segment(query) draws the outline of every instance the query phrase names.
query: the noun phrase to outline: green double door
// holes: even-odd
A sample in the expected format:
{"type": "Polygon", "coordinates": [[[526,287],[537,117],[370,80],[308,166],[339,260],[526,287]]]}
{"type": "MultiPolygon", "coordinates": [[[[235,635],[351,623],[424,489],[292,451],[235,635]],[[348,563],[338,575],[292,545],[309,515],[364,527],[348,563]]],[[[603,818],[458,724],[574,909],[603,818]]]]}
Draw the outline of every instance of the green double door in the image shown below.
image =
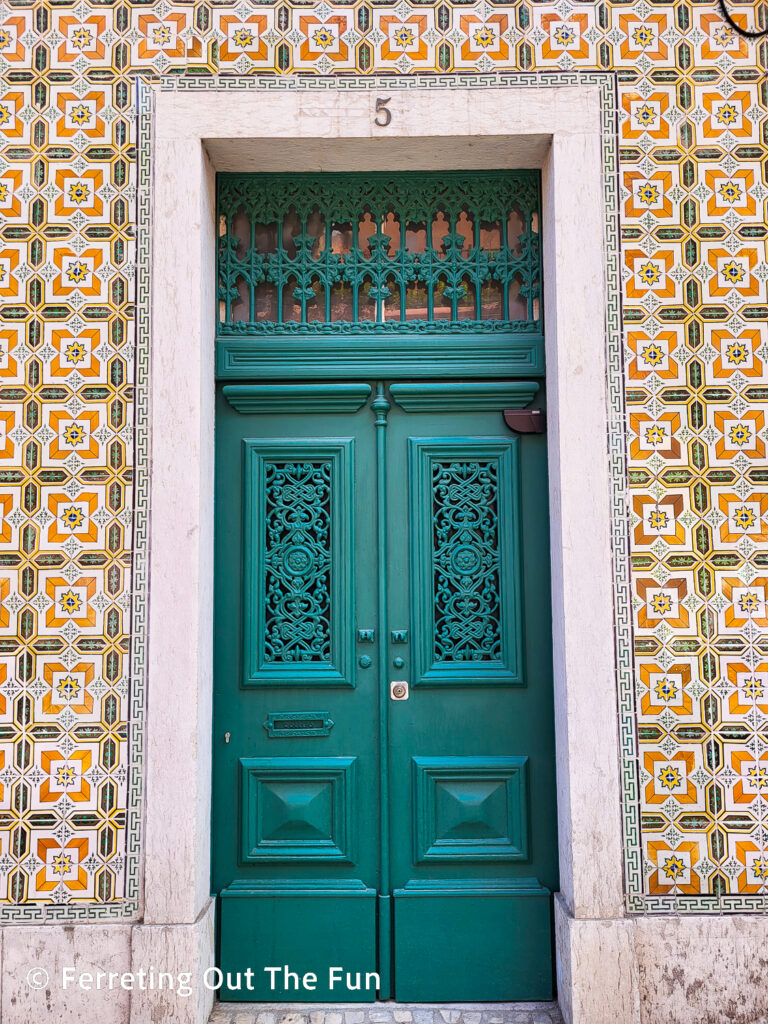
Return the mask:
{"type": "Polygon", "coordinates": [[[219,965],[228,976],[222,999],[289,1001],[479,1001],[544,999],[552,996],[551,894],[557,883],[557,860],[545,436],[510,432],[501,413],[510,403],[529,401],[537,386],[524,383],[363,383],[221,386],[217,408],[213,890],[219,897],[219,965]]]}

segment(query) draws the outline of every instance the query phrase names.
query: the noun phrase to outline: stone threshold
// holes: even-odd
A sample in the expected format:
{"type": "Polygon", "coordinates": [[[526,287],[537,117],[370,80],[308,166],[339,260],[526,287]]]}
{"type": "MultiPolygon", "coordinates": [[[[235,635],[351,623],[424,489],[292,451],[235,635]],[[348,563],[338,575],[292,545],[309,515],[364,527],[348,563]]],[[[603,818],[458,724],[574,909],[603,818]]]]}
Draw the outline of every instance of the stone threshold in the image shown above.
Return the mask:
{"type": "Polygon", "coordinates": [[[407,1004],[391,1002],[334,1004],[326,1005],[315,1003],[272,1004],[268,1003],[224,1003],[216,1002],[209,1024],[563,1024],[563,1019],[556,1002],[536,1003],[431,1004],[407,1004]]]}

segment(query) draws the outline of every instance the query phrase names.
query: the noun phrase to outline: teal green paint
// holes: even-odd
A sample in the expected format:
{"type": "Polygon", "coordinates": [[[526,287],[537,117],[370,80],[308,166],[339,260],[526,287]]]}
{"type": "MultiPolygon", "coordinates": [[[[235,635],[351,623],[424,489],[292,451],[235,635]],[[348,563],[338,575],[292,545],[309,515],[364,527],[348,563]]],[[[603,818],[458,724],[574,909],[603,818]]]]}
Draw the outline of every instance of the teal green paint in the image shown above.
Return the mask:
{"type": "Polygon", "coordinates": [[[390,392],[396,403],[409,412],[444,411],[496,411],[500,409],[524,408],[532,402],[539,389],[537,381],[479,382],[440,381],[442,382],[394,383],[390,386],[390,392]]]}
{"type": "MultiPolygon", "coordinates": [[[[236,411],[219,388],[217,418],[213,891],[222,895],[219,962],[225,970],[276,963],[319,974],[334,962],[356,970],[377,970],[398,999],[544,999],[551,991],[551,896],[558,886],[548,573],[546,437],[511,435],[500,411],[460,407],[429,390],[426,411],[406,411],[395,401],[384,415],[390,390],[371,378],[356,381],[382,396],[346,413],[327,405],[313,411],[236,411]],[[388,699],[392,679],[418,680],[427,616],[414,610],[428,576],[419,567],[435,517],[429,469],[441,457],[466,464],[479,461],[495,465],[504,600],[520,588],[503,625],[502,659],[440,665],[443,683],[413,685],[408,701],[388,699]],[[332,520],[325,534],[331,538],[332,595],[350,566],[348,580],[331,602],[331,657],[322,662],[258,662],[260,601],[266,508],[264,460],[332,463],[332,520]],[[307,715],[311,725],[321,714],[334,725],[325,735],[270,736],[264,724],[276,715],[307,715]],[[488,958],[491,974],[476,969],[479,957],[488,958]]],[[[355,992],[271,992],[262,988],[257,992],[225,992],[225,998],[342,1001],[369,998],[355,992]]],[[[543,384],[533,402],[544,407],[543,384]]],[[[290,408],[288,389],[279,402],[290,408]]]]}
{"type": "Polygon", "coordinates": [[[238,412],[259,414],[331,412],[354,412],[364,404],[372,392],[369,384],[325,384],[257,385],[253,384],[224,386],[223,392],[228,401],[238,412]]]}
{"type": "Polygon", "coordinates": [[[543,319],[541,314],[540,187],[539,171],[494,171],[334,174],[220,174],[217,180],[218,216],[226,231],[219,239],[218,272],[222,320],[216,325],[217,373],[222,380],[254,375],[260,379],[295,378],[414,377],[544,375],[543,319]],[[518,220],[513,238],[508,236],[510,215],[518,220]],[[366,225],[366,243],[357,225],[366,225]]]}
{"type": "Polygon", "coordinates": [[[387,634],[388,626],[387,489],[387,417],[391,407],[385,396],[383,383],[378,383],[371,409],[375,416],[377,493],[376,521],[377,537],[377,598],[379,641],[378,662],[379,786],[380,878],[379,887],[378,940],[379,960],[385,965],[382,971],[380,997],[387,1000],[391,992],[391,967],[386,963],[391,944],[391,915],[389,906],[390,886],[390,828],[389,775],[389,696],[386,684],[388,669],[387,647],[383,641],[387,634]]]}
{"type": "Polygon", "coordinates": [[[436,292],[452,306],[449,321],[458,332],[485,325],[482,290],[486,283],[496,281],[503,297],[502,306],[509,312],[507,293],[514,282],[526,304],[527,315],[519,321],[504,321],[512,333],[540,326],[536,304],[541,292],[541,265],[537,221],[540,204],[538,171],[501,171],[423,172],[396,175],[371,172],[355,174],[220,174],[218,178],[217,213],[227,230],[219,239],[219,297],[225,308],[222,336],[232,327],[238,331],[279,333],[293,318],[284,308],[285,297],[298,304],[297,328],[314,330],[318,321],[344,320],[332,311],[332,289],[340,284],[351,292],[351,325],[370,319],[385,333],[389,321],[407,323],[406,289],[416,285],[425,293],[427,325],[437,322],[433,301],[436,292]],[[256,304],[260,285],[272,286],[276,303],[275,316],[269,317],[256,304]],[[489,249],[480,246],[480,224],[493,222],[498,232],[498,247],[489,249]],[[459,303],[471,292],[476,298],[476,318],[470,324],[459,311],[459,303]],[[508,218],[514,209],[521,220],[521,232],[513,239],[508,237],[508,218]],[[384,231],[389,217],[398,225],[398,247],[384,231]],[[363,246],[357,224],[366,222],[373,229],[363,246]],[[373,303],[372,317],[359,311],[362,298],[373,303]],[[423,245],[409,245],[409,236],[424,230],[423,245]],[[385,315],[385,301],[398,296],[397,308],[385,315]],[[348,252],[333,244],[343,234],[348,252]],[[472,229],[472,243],[468,242],[467,225],[472,229]],[[238,317],[243,300],[246,316],[238,317]]]}
{"type": "Polygon", "coordinates": [[[392,911],[392,897],[388,894],[379,894],[377,901],[378,920],[377,941],[378,968],[381,986],[379,996],[382,1000],[392,998],[393,992],[393,934],[392,911]]]}
{"type": "Polygon", "coordinates": [[[256,862],[341,861],[354,864],[356,856],[355,836],[357,792],[356,787],[355,758],[329,757],[284,757],[240,758],[241,826],[241,859],[243,863],[256,862]]]}
{"type": "Polygon", "coordinates": [[[551,919],[550,894],[532,879],[527,884],[472,888],[448,883],[441,887],[410,885],[394,893],[395,914],[395,998],[400,1002],[451,1002],[548,1000],[552,997],[551,919]],[[426,950],[430,963],[425,967],[426,950]]]}
{"type": "Polygon", "coordinates": [[[528,815],[527,757],[413,757],[413,816],[414,862],[493,861],[527,860],[529,855],[528,832],[528,815]],[[472,819],[467,821],[466,802],[471,802],[477,809],[472,819]]]}
{"type": "Polygon", "coordinates": [[[523,685],[522,658],[521,567],[519,548],[519,495],[518,438],[510,436],[502,440],[453,438],[408,438],[410,481],[409,515],[412,556],[411,589],[415,647],[413,686],[523,685]],[[453,609],[460,604],[473,606],[472,618],[461,622],[453,609]],[[459,563],[463,554],[476,562],[473,573],[464,573],[459,563]],[[488,504],[484,517],[475,520],[476,503],[486,499],[488,504]],[[451,540],[439,540],[441,525],[452,528],[451,540]]]}
{"type": "MultiPolygon", "coordinates": [[[[360,668],[357,658],[366,651],[376,656],[375,644],[357,643],[357,629],[377,629],[376,582],[376,450],[374,426],[369,404],[355,412],[243,413],[236,411],[220,391],[217,397],[214,710],[213,891],[222,895],[219,962],[225,970],[249,966],[291,962],[306,971],[336,963],[366,971],[376,970],[379,827],[376,667],[360,668]],[[333,567],[330,662],[279,662],[264,669],[259,638],[263,623],[263,567],[266,527],[265,462],[332,463],[330,535],[333,567]],[[267,821],[261,823],[255,799],[248,799],[241,761],[274,762],[282,777],[276,787],[281,800],[266,803],[267,821]],[[328,734],[272,738],[264,727],[269,715],[300,714],[323,711],[334,724],[328,734]],[[329,819],[326,759],[354,759],[354,799],[337,801],[329,819]],[[249,839],[260,830],[285,844],[277,850],[249,839]],[[331,921],[349,929],[341,939],[331,921]],[[242,856],[258,848],[255,860],[242,856]]],[[[226,998],[297,998],[295,993],[266,992],[229,994],[226,998]]],[[[333,999],[326,986],[306,998],[333,999]]],[[[300,509],[303,499],[291,496],[291,508],[300,509]]],[[[342,999],[370,998],[346,991],[342,999]]]]}
{"type": "Polygon", "coordinates": [[[327,711],[319,712],[294,712],[290,713],[268,712],[263,726],[271,738],[292,738],[298,736],[304,737],[329,735],[334,724],[327,711]]]}
{"type": "Polygon", "coordinates": [[[373,991],[351,991],[328,984],[329,966],[341,965],[352,974],[376,973],[375,925],[376,915],[376,894],[356,879],[343,883],[322,879],[310,885],[295,885],[289,888],[273,882],[263,886],[248,884],[233,885],[221,893],[220,927],[221,943],[220,963],[226,975],[242,976],[240,989],[221,989],[220,999],[245,1002],[270,1001],[368,1002],[376,996],[373,991]],[[310,972],[317,976],[315,991],[284,985],[282,972],[275,974],[276,988],[270,988],[270,974],[263,971],[264,966],[281,966],[287,963],[300,977],[310,972]],[[253,970],[252,988],[246,988],[245,971],[253,970]]]}
{"type": "Polygon", "coordinates": [[[243,439],[245,488],[243,517],[245,562],[244,599],[245,685],[354,685],[352,634],[352,582],[354,574],[354,540],[351,521],[328,510],[349,508],[354,480],[353,439],[331,439],[319,444],[311,440],[265,441],[247,438],[243,439]],[[296,589],[297,582],[306,579],[290,562],[291,558],[315,559],[326,558],[310,588],[296,589]],[[303,495],[299,520],[292,521],[291,496],[303,495]],[[292,622],[286,621],[292,607],[302,606],[292,622]],[[309,636],[299,636],[305,626],[309,629],[309,636]],[[284,640],[283,633],[291,633],[291,641],[284,640]],[[255,599],[258,594],[266,594],[266,600],[255,599]]]}
{"type": "Polygon", "coordinates": [[[403,330],[388,334],[385,341],[362,324],[344,331],[344,326],[331,323],[322,332],[316,324],[310,325],[315,333],[277,338],[272,334],[247,337],[244,330],[232,336],[219,336],[216,347],[216,370],[219,380],[234,380],[252,376],[261,379],[323,379],[330,375],[339,379],[406,377],[412,379],[451,377],[463,380],[497,376],[505,378],[511,374],[544,377],[544,337],[541,331],[523,334],[487,330],[461,331],[458,325],[449,329],[438,325],[402,324],[403,330]]]}
{"type": "MultiPolygon", "coordinates": [[[[436,1001],[452,998],[474,1000],[544,998],[552,991],[550,893],[558,889],[548,536],[548,494],[545,435],[514,436],[504,425],[501,411],[432,410],[399,414],[396,404],[388,418],[389,630],[408,630],[407,643],[390,644],[390,659],[400,656],[406,663],[396,676],[414,682],[409,700],[390,705],[391,876],[394,889],[394,994],[397,999],[436,1001]],[[501,521],[498,532],[509,553],[500,590],[503,598],[514,591],[516,575],[520,587],[519,616],[512,605],[504,636],[510,638],[509,625],[519,622],[516,672],[506,651],[501,665],[478,661],[464,669],[454,663],[441,666],[444,685],[418,685],[420,653],[427,647],[411,601],[426,581],[414,548],[427,546],[425,535],[416,536],[410,525],[415,492],[409,482],[409,448],[422,463],[421,480],[429,479],[426,462],[447,451],[497,465],[501,521]],[[525,758],[525,787],[505,786],[513,835],[524,815],[528,860],[508,849],[504,857],[484,821],[497,826],[503,813],[494,805],[500,794],[478,792],[477,759],[525,758]],[[463,788],[465,816],[453,833],[438,799],[437,816],[428,821],[428,808],[414,799],[414,758],[450,759],[452,773],[463,788]],[[433,830],[455,846],[473,830],[477,832],[476,859],[416,860],[415,837],[433,830]],[[476,949],[494,966],[493,985],[477,965],[476,949]],[[520,884],[528,891],[533,877],[536,893],[522,901],[520,884]],[[465,685],[446,682],[466,670],[465,685]],[[401,974],[405,964],[412,964],[407,985],[401,974]],[[514,805],[525,792],[526,813],[514,805]],[[428,970],[423,965],[427,948],[430,952],[428,970]],[[478,900],[468,900],[474,886],[478,900]]],[[[428,521],[425,497],[412,516],[417,523],[428,521]]],[[[543,409],[545,398],[543,383],[532,404],[543,409]]]]}

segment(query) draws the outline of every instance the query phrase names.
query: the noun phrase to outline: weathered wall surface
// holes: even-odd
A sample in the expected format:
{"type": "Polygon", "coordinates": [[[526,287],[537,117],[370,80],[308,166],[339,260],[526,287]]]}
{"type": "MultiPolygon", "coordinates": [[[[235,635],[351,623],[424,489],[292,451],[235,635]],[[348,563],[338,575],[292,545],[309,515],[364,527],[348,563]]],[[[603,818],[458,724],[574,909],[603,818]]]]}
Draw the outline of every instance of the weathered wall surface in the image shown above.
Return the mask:
{"type": "MultiPolygon", "coordinates": [[[[129,916],[137,910],[141,795],[146,519],[143,460],[133,455],[135,417],[134,348],[135,81],[191,70],[202,75],[477,74],[501,70],[551,74],[596,69],[614,73],[617,91],[627,421],[610,442],[627,450],[631,486],[626,528],[633,566],[631,616],[619,600],[617,635],[621,651],[634,639],[634,662],[624,658],[618,683],[623,772],[627,900],[629,910],[764,909],[768,872],[768,550],[768,471],[765,467],[766,335],[766,42],[748,42],[727,25],[715,3],[383,3],[182,4],[10,3],[0,6],[0,212],[0,461],[0,895],[3,917],[31,920],[129,916]]],[[[155,259],[170,259],[183,239],[155,238],[155,259]]],[[[596,183],[580,180],[574,167],[573,199],[596,183]]],[[[736,5],[743,24],[754,24],[754,8],[736,5]]]]}

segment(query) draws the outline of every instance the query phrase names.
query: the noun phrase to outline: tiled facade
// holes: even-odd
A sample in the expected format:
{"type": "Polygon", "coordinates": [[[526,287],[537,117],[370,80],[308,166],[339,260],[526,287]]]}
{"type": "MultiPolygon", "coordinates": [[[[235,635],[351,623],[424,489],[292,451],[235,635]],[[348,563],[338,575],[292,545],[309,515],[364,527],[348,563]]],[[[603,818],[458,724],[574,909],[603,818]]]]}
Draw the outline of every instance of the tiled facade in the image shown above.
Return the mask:
{"type": "MultiPolygon", "coordinates": [[[[439,87],[438,74],[489,80],[498,72],[522,72],[521,81],[599,79],[606,99],[606,184],[620,210],[621,278],[623,351],[609,352],[616,417],[610,444],[619,476],[615,511],[619,726],[622,745],[628,910],[765,910],[768,881],[768,535],[766,280],[766,148],[768,125],[768,41],[747,41],[726,24],[715,3],[383,3],[177,4],[161,3],[11,3],[0,6],[0,58],[5,83],[0,98],[0,402],[0,729],[0,917],[31,920],[132,916],[137,912],[142,782],[146,520],[146,345],[135,329],[137,268],[141,317],[147,246],[134,227],[147,224],[146,189],[137,193],[137,173],[147,175],[148,139],[137,139],[137,111],[162,77],[185,72],[184,86],[240,87],[244,81],[214,76],[284,76],[391,75],[439,87]],[[630,543],[631,596],[624,573],[624,538],[630,543]]],[[[608,319],[618,328],[619,276],[608,319]]],[[[748,3],[734,7],[746,26],[755,13],[748,3]]],[[[164,238],[154,252],[171,256],[174,240],[164,238]]]]}

